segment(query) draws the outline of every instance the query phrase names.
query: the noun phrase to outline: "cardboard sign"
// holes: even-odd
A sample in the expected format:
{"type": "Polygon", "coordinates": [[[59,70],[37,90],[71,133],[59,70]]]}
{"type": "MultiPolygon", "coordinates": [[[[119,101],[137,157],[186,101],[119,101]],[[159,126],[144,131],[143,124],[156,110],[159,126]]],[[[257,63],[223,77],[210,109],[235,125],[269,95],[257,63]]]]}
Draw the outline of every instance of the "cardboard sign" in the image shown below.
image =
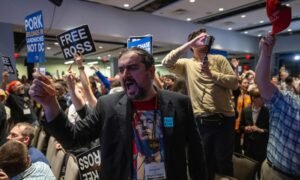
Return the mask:
{"type": "Polygon", "coordinates": [[[87,25],[83,25],[83,26],[78,27],[63,33],[57,36],[58,41],[62,50],[65,60],[72,59],[76,53],[81,53],[82,55],[97,51],[96,50],[91,34],[87,25]]]}
{"type": "Polygon", "coordinates": [[[101,159],[100,152],[100,146],[98,146],[96,147],[91,149],[81,154],[76,157],[77,159],[81,180],[87,180],[91,179],[96,180],[100,180],[101,159]]]}
{"type": "Polygon", "coordinates": [[[26,34],[27,54],[27,62],[30,63],[41,62],[45,62],[45,57],[44,38],[44,27],[43,16],[41,11],[39,11],[25,17],[25,28],[26,34]]]}
{"type": "Polygon", "coordinates": [[[7,70],[9,74],[15,74],[15,71],[12,65],[9,57],[3,56],[1,58],[3,63],[3,67],[5,68],[2,68],[7,70]]]}
{"type": "Polygon", "coordinates": [[[152,54],[152,48],[153,50],[152,43],[152,36],[148,35],[144,36],[135,36],[129,37],[128,41],[127,42],[127,48],[137,47],[141,48],[145,50],[151,54],[152,54]]]}

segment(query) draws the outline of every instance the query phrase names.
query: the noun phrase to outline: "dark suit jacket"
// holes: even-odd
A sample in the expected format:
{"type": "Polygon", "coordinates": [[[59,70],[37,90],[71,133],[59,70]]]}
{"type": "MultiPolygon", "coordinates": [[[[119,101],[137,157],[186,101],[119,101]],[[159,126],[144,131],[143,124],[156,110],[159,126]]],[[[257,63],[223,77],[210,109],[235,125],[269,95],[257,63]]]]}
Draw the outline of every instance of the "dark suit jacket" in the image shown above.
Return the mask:
{"type": "MultiPolygon", "coordinates": [[[[46,130],[67,148],[75,145],[82,144],[100,137],[101,151],[101,160],[103,167],[102,175],[105,180],[113,180],[132,179],[132,160],[133,156],[132,149],[133,134],[132,129],[132,106],[130,101],[125,94],[122,92],[114,94],[99,97],[95,110],[84,119],[78,122],[74,125],[68,122],[67,118],[62,111],[53,121],[45,124],[46,130]]],[[[169,91],[159,91],[160,103],[160,108],[163,122],[164,117],[174,117],[174,128],[163,127],[165,154],[165,167],[168,180],[176,179],[181,180],[187,179],[186,148],[188,149],[188,157],[190,176],[194,179],[203,179],[202,168],[200,165],[202,162],[202,149],[200,143],[200,136],[193,117],[193,113],[191,103],[188,97],[180,94],[169,91]]]]}
{"type": "Polygon", "coordinates": [[[6,142],[7,133],[8,129],[7,128],[8,124],[6,116],[5,106],[0,102],[0,146],[6,142]]]}
{"type": "MultiPolygon", "coordinates": [[[[245,133],[244,136],[244,146],[245,154],[259,161],[263,160],[265,158],[269,131],[269,113],[268,109],[264,106],[263,106],[260,111],[255,125],[260,128],[264,129],[264,133],[256,133],[258,132],[250,133],[245,133]]],[[[246,126],[253,125],[252,108],[251,106],[246,108],[242,111],[240,126],[241,132],[244,132],[246,126]]]]}

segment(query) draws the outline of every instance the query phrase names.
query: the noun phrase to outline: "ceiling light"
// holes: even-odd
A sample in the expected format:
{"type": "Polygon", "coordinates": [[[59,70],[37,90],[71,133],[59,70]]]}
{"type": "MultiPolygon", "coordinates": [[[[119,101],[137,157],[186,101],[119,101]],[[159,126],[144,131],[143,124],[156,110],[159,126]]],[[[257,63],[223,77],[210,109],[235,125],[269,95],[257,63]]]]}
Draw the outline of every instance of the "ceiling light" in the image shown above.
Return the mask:
{"type": "Polygon", "coordinates": [[[291,32],[292,30],[293,29],[288,29],[288,32],[291,32]]]}
{"type": "Polygon", "coordinates": [[[290,4],[286,4],[286,6],[290,7],[290,4]]]}
{"type": "Polygon", "coordinates": [[[245,15],[241,15],[241,18],[245,18],[247,16],[245,15]]]}
{"type": "Polygon", "coordinates": [[[54,42],[54,45],[58,46],[60,44],[58,42],[54,42]]]}
{"type": "Polygon", "coordinates": [[[260,20],[259,23],[261,23],[261,24],[265,22],[262,20],[260,20]]]}
{"type": "Polygon", "coordinates": [[[191,18],[188,18],[185,20],[190,21],[191,21],[191,18]]]}
{"type": "Polygon", "coordinates": [[[194,0],[189,0],[190,3],[194,3],[196,1],[194,0]]]}
{"type": "Polygon", "coordinates": [[[261,37],[263,35],[259,34],[258,33],[258,37],[261,37]]]}
{"type": "Polygon", "coordinates": [[[96,58],[100,60],[102,58],[99,56],[96,58]]]}
{"type": "Polygon", "coordinates": [[[232,30],[231,26],[230,28],[229,26],[228,30],[232,30]]]}
{"type": "Polygon", "coordinates": [[[126,8],[130,7],[129,6],[129,4],[124,4],[123,6],[126,8]]]}
{"type": "Polygon", "coordinates": [[[248,31],[244,31],[244,34],[248,34],[248,31]]]}
{"type": "Polygon", "coordinates": [[[224,8],[220,8],[217,10],[221,11],[224,11],[224,8]]]}
{"type": "Polygon", "coordinates": [[[71,60],[69,61],[65,61],[64,64],[68,65],[66,64],[71,64],[75,61],[71,60]]]}
{"type": "Polygon", "coordinates": [[[104,47],[102,46],[97,47],[100,49],[101,49],[104,47]]]}
{"type": "Polygon", "coordinates": [[[105,68],[107,69],[111,69],[111,67],[109,66],[107,67],[105,68]]]}
{"type": "Polygon", "coordinates": [[[162,67],[162,64],[156,64],[155,67],[162,67]]]}
{"type": "Polygon", "coordinates": [[[94,62],[89,62],[86,64],[91,65],[98,64],[98,61],[92,61],[94,62]]]}
{"type": "Polygon", "coordinates": [[[111,57],[111,54],[106,55],[109,57],[111,57]]]}
{"type": "Polygon", "coordinates": [[[300,55],[295,55],[294,58],[294,60],[298,61],[299,59],[300,61],[300,55]]]}
{"type": "Polygon", "coordinates": [[[46,47],[47,50],[51,50],[51,47],[46,47]]]}

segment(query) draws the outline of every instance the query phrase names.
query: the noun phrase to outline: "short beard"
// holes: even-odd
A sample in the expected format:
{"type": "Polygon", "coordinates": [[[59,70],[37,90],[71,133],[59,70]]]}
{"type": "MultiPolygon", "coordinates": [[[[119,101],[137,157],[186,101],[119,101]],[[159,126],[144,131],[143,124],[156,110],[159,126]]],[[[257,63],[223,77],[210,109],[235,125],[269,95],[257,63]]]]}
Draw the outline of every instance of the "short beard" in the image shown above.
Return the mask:
{"type": "Polygon", "coordinates": [[[146,92],[144,89],[138,86],[137,85],[138,89],[138,93],[134,95],[130,95],[128,94],[126,89],[124,88],[127,95],[130,100],[141,100],[145,98],[146,98],[147,93],[146,92]]]}

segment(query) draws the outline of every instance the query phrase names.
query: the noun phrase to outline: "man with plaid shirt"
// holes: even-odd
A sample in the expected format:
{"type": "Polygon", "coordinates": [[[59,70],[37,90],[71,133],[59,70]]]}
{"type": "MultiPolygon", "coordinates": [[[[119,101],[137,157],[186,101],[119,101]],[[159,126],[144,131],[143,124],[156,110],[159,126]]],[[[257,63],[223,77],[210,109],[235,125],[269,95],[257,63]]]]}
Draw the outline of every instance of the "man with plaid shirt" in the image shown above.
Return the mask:
{"type": "Polygon", "coordinates": [[[267,158],[262,166],[262,170],[261,177],[263,180],[267,179],[274,180],[280,179],[289,180],[300,179],[300,98],[288,92],[282,92],[274,85],[269,80],[272,49],[275,43],[275,39],[273,35],[268,35],[260,41],[261,54],[256,69],[256,80],[262,96],[266,101],[270,111],[270,132],[267,150],[267,158]]]}

